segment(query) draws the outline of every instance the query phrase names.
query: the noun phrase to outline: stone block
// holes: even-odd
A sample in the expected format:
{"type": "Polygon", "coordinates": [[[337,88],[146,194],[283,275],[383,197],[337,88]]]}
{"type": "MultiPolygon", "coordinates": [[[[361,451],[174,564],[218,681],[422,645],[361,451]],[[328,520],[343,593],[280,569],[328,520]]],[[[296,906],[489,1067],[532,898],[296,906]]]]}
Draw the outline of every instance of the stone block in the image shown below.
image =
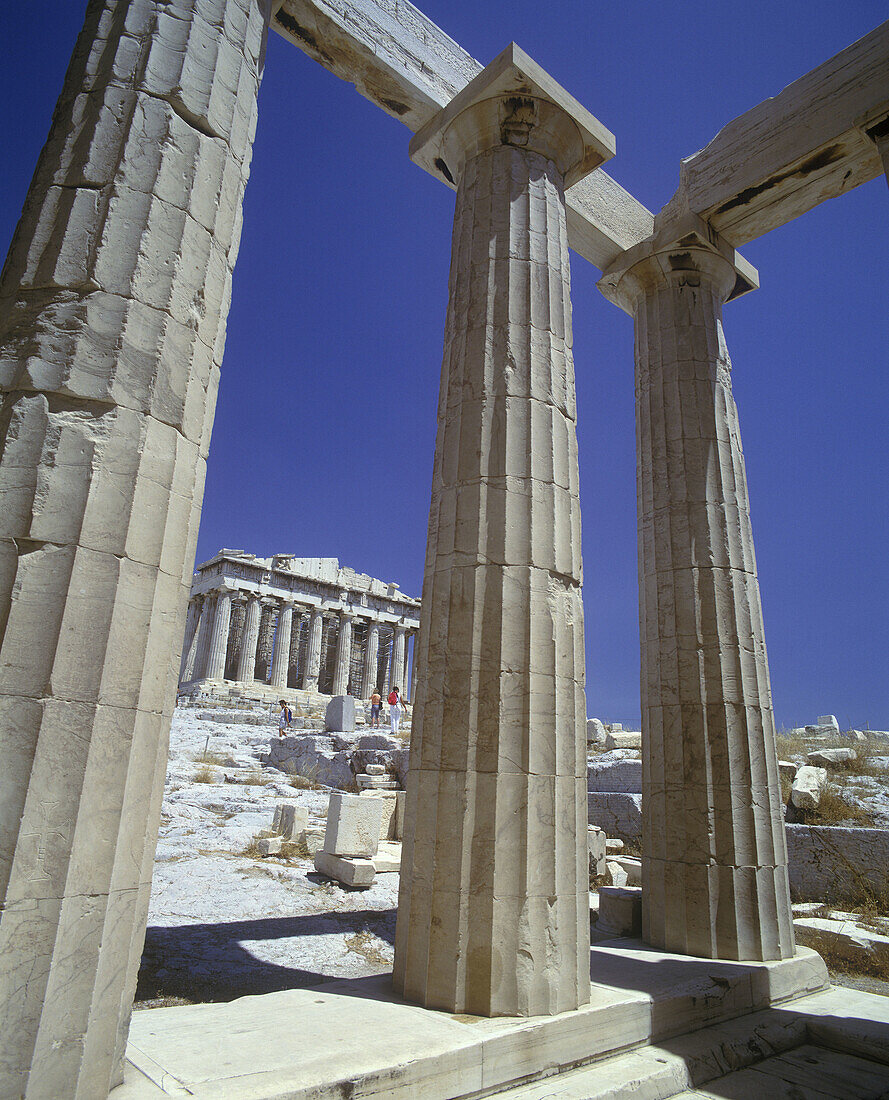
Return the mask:
{"type": "Polygon", "coordinates": [[[382,809],[381,800],[336,792],[330,795],[324,845],[324,852],[330,855],[372,857],[377,851],[379,840],[382,809]]]}
{"type": "Polygon", "coordinates": [[[395,825],[398,792],[368,789],[360,792],[361,797],[370,797],[379,799],[381,804],[380,842],[395,838],[395,825]]]}
{"type": "Polygon", "coordinates": [[[342,695],[332,697],[327,706],[325,716],[325,731],[330,732],[343,732],[350,733],[355,731],[355,700],[352,696],[342,695]]]}
{"type": "Polygon", "coordinates": [[[398,789],[398,782],[386,776],[359,774],[355,777],[358,787],[362,790],[387,790],[394,791],[398,789]]]}
{"type": "Polygon", "coordinates": [[[272,828],[272,832],[288,840],[292,840],[308,827],[308,809],[289,803],[280,803],[276,806],[272,828]]]}
{"type": "Polygon", "coordinates": [[[324,838],[324,829],[312,827],[304,830],[300,835],[298,839],[303,843],[310,857],[314,857],[319,851],[323,850],[324,838]]]}
{"type": "Polygon", "coordinates": [[[641,732],[609,732],[606,737],[604,746],[607,752],[616,749],[628,749],[641,750],[642,746],[642,737],[641,732]]]}
{"type": "Polygon", "coordinates": [[[382,764],[367,764],[365,770],[367,775],[376,776],[386,776],[386,767],[382,764]]]}
{"type": "Polygon", "coordinates": [[[275,837],[262,838],[257,841],[258,852],[262,857],[277,854],[281,851],[283,841],[279,835],[275,837]]]}
{"type": "Polygon", "coordinates": [[[603,829],[608,837],[615,837],[627,841],[640,839],[642,832],[642,794],[634,794],[611,792],[589,792],[587,796],[588,823],[603,829]]]}
{"type": "Polygon", "coordinates": [[[588,744],[595,745],[599,745],[604,744],[607,734],[607,732],[603,724],[600,720],[593,718],[589,718],[586,724],[586,739],[588,744]]]}
{"type": "Polygon", "coordinates": [[[603,830],[595,826],[589,825],[588,830],[589,873],[591,878],[605,874],[606,866],[606,835],[603,830]]]}
{"type": "Polygon", "coordinates": [[[623,936],[640,937],[642,932],[642,887],[602,887],[599,891],[599,915],[596,927],[598,931],[623,936]]]}
{"type": "Polygon", "coordinates": [[[817,718],[817,725],[822,728],[829,727],[839,733],[839,725],[837,719],[834,715],[822,715],[817,718]]]}
{"type": "Polygon", "coordinates": [[[860,897],[862,884],[866,884],[875,896],[889,892],[889,829],[787,824],[786,836],[791,894],[795,901],[810,899],[838,904],[860,897]]]}
{"type": "Polygon", "coordinates": [[[318,872],[336,880],[344,885],[355,888],[365,888],[373,884],[376,873],[374,862],[370,858],[338,856],[324,850],[319,850],[314,857],[314,866],[318,872]]]}
{"type": "Polygon", "coordinates": [[[779,773],[782,778],[787,778],[792,782],[796,775],[798,770],[798,765],[792,762],[779,760],[778,765],[779,773]]]}
{"type": "Polygon", "coordinates": [[[617,838],[608,837],[606,840],[606,853],[610,855],[622,852],[624,848],[624,842],[617,838]]]}
{"type": "Polygon", "coordinates": [[[406,800],[406,791],[398,791],[396,794],[396,811],[395,822],[394,839],[403,840],[404,836],[404,827],[406,800]]]}
{"type": "Polygon", "coordinates": [[[827,771],[823,768],[806,765],[799,769],[793,783],[791,791],[791,802],[799,809],[812,809],[817,808],[827,781],[827,771]]]}
{"type": "Polygon", "coordinates": [[[857,753],[851,748],[836,748],[811,752],[807,754],[807,763],[814,767],[830,770],[837,770],[845,764],[857,759],[857,753]]]}
{"type": "Polygon", "coordinates": [[[597,758],[588,764],[587,773],[587,783],[588,791],[642,794],[642,761],[638,759],[601,759],[597,758]]]}
{"type": "Polygon", "coordinates": [[[377,874],[396,872],[400,871],[402,847],[401,842],[389,841],[382,841],[373,859],[373,863],[377,874]]]}

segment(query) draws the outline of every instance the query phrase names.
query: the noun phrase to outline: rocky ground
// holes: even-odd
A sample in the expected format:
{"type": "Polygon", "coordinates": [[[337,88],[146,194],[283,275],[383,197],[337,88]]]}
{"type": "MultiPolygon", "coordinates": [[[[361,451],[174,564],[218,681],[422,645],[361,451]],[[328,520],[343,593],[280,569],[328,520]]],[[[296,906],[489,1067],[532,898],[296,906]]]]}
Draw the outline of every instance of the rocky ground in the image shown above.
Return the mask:
{"type": "Polygon", "coordinates": [[[286,800],[307,807],[312,822],[323,826],[328,790],[295,788],[281,771],[260,766],[259,759],[276,736],[276,719],[269,715],[266,726],[202,719],[200,710],[178,709],[173,718],[169,761],[144,952],[135,1006],[218,1000],[376,973],[392,968],[398,875],[382,874],[369,889],[351,892],[315,873],[311,859],[298,856],[260,859],[246,852],[259,833],[270,826],[276,802],[286,800]]]}

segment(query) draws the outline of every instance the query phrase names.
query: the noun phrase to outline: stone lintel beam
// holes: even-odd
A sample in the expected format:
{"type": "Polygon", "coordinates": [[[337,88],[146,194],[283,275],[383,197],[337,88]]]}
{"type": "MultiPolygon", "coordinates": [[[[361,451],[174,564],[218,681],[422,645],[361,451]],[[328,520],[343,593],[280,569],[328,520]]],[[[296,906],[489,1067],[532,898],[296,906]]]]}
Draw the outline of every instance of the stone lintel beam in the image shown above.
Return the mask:
{"type": "Polygon", "coordinates": [[[726,125],[704,149],[682,161],[679,191],[673,199],[702,217],[735,246],[742,245],[799,216],[824,201],[872,179],[884,171],[871,129],[889,114],[889,20],[853,44],[726,125]]]}
{"type": "Polygon", "coordinates": [[[680,217],[669,217],[666,207],[656,219],[657,230],[653,236],[624,253],[605,271],[598,285],[604,296],[633,317],[633,306],[621,285],[625,275],[635,266],[655,257],[665,272],[676,266],[676,256],[683,248],[708,250],[719,255],[729,263],[735,272],[735,283],[728,296],[728,302],[759,287],[759,272],[749,262],[698,216],[688,213],[680,217]]]}
{"type": "MultiPolygon", "coordinates": [[[[379,0],[340,0],[335,4],[322,0],[279,0],[272,22],[273,29],[335,75],[353,84],[358,92],[416,133],[482,71],[482,66],[411,3],[401,0],[396,6],[379,0]]],[[[652,234],[654,215],[600,169],[575,182],[566,192],[566,213],[569,245],[576,253],[603,270],[624,251],[652,234]]]]}

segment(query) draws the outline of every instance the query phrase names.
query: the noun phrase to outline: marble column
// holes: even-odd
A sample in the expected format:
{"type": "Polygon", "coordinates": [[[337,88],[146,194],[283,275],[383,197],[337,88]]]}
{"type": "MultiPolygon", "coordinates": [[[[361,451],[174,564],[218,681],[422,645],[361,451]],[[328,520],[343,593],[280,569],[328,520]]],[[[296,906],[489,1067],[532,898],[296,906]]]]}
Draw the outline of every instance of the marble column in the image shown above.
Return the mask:
{"type": "Polygon", "coordinates": [[[189,600],[186,618],[186,623],[180,664],[179,681],[182,682],[184,672],[190,656],[196,636],[200,615],[200,602],[196,597],[189,600]]]}
{"type": "Polygon", "coordinates": [[[195,610],[195,620],[193,633],[184,653],[180,675],[180,683],[187,683],[195,678],[196,661],[202,635],[202,625],[206,633],[206,605],[203,595],[198,595],[193,598],[190,605],[195,610]]]}
{"type": "Polygon", "coordinates": [[[406,629],[402,624],[395,627],[389,687],[390,691],[397,686],[401,692],[404,692],[404,673],[405,639],[406,629]]]}
{"type": "Polygon", "coordinates": [[[276,622],[276,615],[278,604],[276,598],[266,597],[261,600],[261,612],[254,675],[256,680],[263,683],[268,682],[270,677],[273,645],[273,639],[276,622]]]}
{"type": "Polygon", "coordinates": [[[365,653],[364,672],[363,697],[368,698],[377,686],[382,691],[384,686],[376,682],[377,672],[377,663],[379,647],[379,638],[380,624],[373,620],[368,623],[367,641],[365,653]]]}
{"type": "Polygon", "coordinates": [[[333,682],[331,695],[346,695],[351,658],[352,638],[352,625],[354,616],[344,612],[340,614],[333,682]]]}
{"type": "Polygon", "coordinates": [[[250,684],[254,681],[255,666],[261,613],[261,604],[259,596],[251,594],[248,598],[246,616],[237,675],[238,682],[250,684]]]}
{"type": "Polygon", "coordinates": [[[0,724],[0,949],[5,979],[0,990],[0,1096],[103,1097],[122,1079],[123,1055],[144,932],[183,629],[190,587],[234,262],[237,254],[269,15],[269,0],[140,0],[91,0],[0,281],[0,376],[4,413],[0,427],[0,724]]]}
{"type": "Polygon", "coordinates": [[[235,594],[234,589],[222,588],[217,591],[215,613],[211,635],[206,675],[208,679],[224,680],[225,660],[228,646],[232,601],[235,594]]]}
{"type": "Polygon", "coordinates": [[[710,958],[772,960],[792,956],[794,945],[772,702],[742,446],[731,384],[731,364],[723,333],[722,307],[737,281],[730,247],[714,247],[715,234],[672,229],[663,244],[660,236],[629,251],[600,281],[603,292],[635,318],[639,575],[642,660],[644,938],[656,948],[710,958]]]}
{"type": "Polygon", "coordinates": [[[394,987],[408,999],[445,1011],[489,1016],[555,1014],[589,1001],[589,911],[583,626],[578,471],[564,186],[605,160],[608,132],[515,46],[510,46],[412,139],[411,156],[429,170],[457,180],[448,309],[421,615],[424,670],[415,698],[394,968],[394,987]]]}
{"type": "Polygon", "coordinates": [[[289,658],[285,682],[285,686],[297,687],[299,682],[300,664],[300,644],[303,622],[305,617],[304,613],[295,608],[292,619],[289,658]]]}
{"type": "Polygon", "coordinates": [[[199,627],[193,676],[194,680],[206,678],[211,640],[213,635],[216,607],[216,593],[211,591],[204,594],[203,599],[203,608],[199,627]]]}
{"type": "Polygon", "coordinates": [[[276,629],[270,682],[272,687],[283,689],[287,687],[287,675],[289,666],[293,608],[293,601],[282,601],[276,629]]]}
{"type": "Polygon", "coordinates": [[[314,608],[312,614],[309,629],[309,635],[307,651],[307,666],[303,686],[304,690],[317,692],[321,665],[322,636],[323,626],[323,615],[320,608],[314,608]]]}

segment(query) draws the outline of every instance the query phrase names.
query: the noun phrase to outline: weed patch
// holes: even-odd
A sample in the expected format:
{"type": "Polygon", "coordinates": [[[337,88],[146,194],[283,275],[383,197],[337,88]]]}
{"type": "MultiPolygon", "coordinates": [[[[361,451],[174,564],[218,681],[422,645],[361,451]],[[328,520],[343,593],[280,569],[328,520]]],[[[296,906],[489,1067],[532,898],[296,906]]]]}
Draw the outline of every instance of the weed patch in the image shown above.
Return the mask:
{"type": "Polygon", "coordinates": [[[876,824],[876,819],[870,811],[847,800],[832,781],[828,781],[827,785],[822,793],[818,806],[813,809],[796,809],[800,823],[808,825],[852,825],[862,827],[868,827],[876,824]]]}
{"type": "Polygon", "coordinates": [[[204,765],[197,771],[193,777],[193,782],[200,783],[212,784],[217,782],[216,774],[210,766],[204,765]]]}
{"type": "Polygon", "coordinates": [[[391,965],[391,960],[380,948],[378,938],[368,930],[364,930],[353,935],[345,937],[346,950],[360,956],[373,966],[387,966],[391,965]]]}

